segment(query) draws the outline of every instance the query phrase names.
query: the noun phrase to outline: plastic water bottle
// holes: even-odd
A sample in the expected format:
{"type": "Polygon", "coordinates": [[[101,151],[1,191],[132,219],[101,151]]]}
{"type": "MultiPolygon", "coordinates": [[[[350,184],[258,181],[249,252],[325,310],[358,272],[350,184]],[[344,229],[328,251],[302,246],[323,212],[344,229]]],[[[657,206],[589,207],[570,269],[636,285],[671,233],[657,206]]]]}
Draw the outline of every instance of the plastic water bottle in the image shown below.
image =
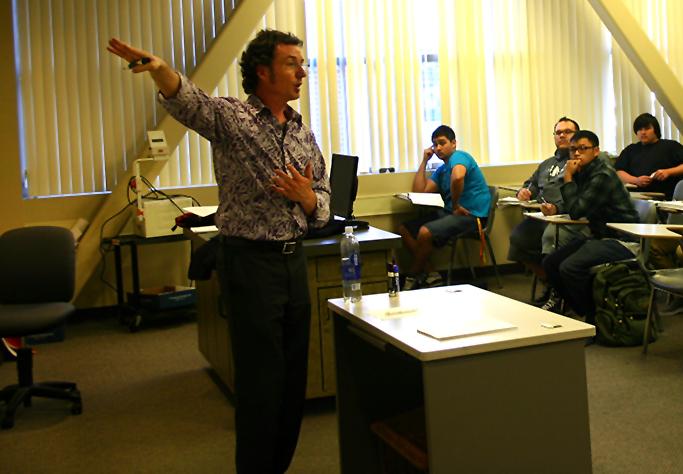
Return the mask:
{"type": "Polygon", "coordinates": [[[341,268],[342,276],[343,296],[345,301],[356,302],[360,301],[362,296],[361,285],[360,254],[360,249],[358,241],[353,232],[353,227],[346,225],[344,235],[341,240],[341,268]]]}

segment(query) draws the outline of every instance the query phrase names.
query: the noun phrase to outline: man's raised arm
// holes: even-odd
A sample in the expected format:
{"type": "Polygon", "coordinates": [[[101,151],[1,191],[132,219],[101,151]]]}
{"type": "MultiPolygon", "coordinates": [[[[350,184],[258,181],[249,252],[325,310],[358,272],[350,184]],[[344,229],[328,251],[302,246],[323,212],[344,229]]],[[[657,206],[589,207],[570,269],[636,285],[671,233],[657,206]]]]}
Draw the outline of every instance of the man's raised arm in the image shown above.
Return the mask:
{"type": "Polygon", "coordinates": [[[131,46],[115,38],[111,38],[108,43],[107,50],[125,60],[133,73],[149,72],[156,85],[165,98],[170,98],[175,96],[179,89],[181,82],[177,72],[170,67],[164,60],[145,51],[131,46]]]}

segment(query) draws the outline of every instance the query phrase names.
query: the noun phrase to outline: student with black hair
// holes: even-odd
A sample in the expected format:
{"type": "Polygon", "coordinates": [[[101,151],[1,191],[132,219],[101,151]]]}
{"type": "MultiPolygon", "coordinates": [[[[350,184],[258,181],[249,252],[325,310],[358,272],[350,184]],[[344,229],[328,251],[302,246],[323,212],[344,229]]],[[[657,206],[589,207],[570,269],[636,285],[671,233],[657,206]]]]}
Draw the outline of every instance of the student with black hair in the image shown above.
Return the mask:
{"type": "Polygon", "coordinates": [[[671,200],[674,188],[683,175],[683,145],[676,141],[661,138],[661,129],[657,118],[648,113],[643,113],[636,118],[633,125],[633,130],[639,141],[628,146],[623,150],[616,162],[615,167],[620,178],[623,183],[636,185],[639,191],[648,192],[660,192],[665,194],[667,200],[671,200]]]}
{"type": "Polygon", "coordinates": [[[433,270],[429,258],[434,248],[445,245],[452,236],[465,232],[476,231],[479,225],[483,229],[489,210],[491,197],[484,176],[475,160],[469,153],[458,150],[455,133],[452,128],[442,124],[432,132],[432,145],[424,150],[422,160],[414,177],[412,191],[426,193],[440,193],[444,203],[444,208],[402,224],[399,230],[407,249],[413,256],[412,265],[404,286],[405,290],[414,289],[420,286],[440,286],[443,282],[440,274],[433,270]],[[429,178],[426,173],[426,164],[434,154],[444,162],[429,178]]]}
{"type": "MultiPolygon", "coordinates": [[[[570,142],[570,158],[566,165],[560,190],[562,195],[565,210],[572,219],[587,218],[591,236],[576,238],[547,256],[543,261],[543,266],[550,284],[578,315],[585,317],[587,323],[595,324],[595,307],[593,301],[591,267],[608,262],[632,258],[634,245],[616,231],[607,227],[607,222],[634,223],[639,222],[639,216],[626,190],[613,169],[605,160],[596,159],[600,153],[598,137],[592,131],[582,130],[574,134],[570,142]]],[[[546,309],[558,312],[560,308],[556,306],[546,309]]]]}

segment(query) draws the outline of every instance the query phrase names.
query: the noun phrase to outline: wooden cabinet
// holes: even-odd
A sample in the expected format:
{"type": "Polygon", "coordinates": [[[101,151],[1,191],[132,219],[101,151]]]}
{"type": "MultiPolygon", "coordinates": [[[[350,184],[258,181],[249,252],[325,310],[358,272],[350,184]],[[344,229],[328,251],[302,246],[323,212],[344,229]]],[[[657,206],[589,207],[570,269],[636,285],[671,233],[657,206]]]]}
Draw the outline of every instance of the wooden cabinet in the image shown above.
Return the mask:
{"type": "MultiPolygon", "coordinates": [[[[307,259],[308,280],[311,304],[311,323],[307,391],[307,399],[335,395],[336,391],[334,354],[331,314],[326,299],[342,297],[340,273],[339,236],[303,241],[307,259]]],[[[223,382],[232,390],[234,386],[234,373],[228,325],[221,303],[217,274],[213,273],[211,280],[197,282],[198,314],[198,337],[199,349],[223,382]]],[[[362,273],[362,291],[364,295],[387,292],[386,262],[391,262],[393,249],[401,246],[400,235],[372,228],[355,233],[361,245],[362,273]]],[[[193,246],[200,245],[213,235],[192,235],[193,246]]]]}

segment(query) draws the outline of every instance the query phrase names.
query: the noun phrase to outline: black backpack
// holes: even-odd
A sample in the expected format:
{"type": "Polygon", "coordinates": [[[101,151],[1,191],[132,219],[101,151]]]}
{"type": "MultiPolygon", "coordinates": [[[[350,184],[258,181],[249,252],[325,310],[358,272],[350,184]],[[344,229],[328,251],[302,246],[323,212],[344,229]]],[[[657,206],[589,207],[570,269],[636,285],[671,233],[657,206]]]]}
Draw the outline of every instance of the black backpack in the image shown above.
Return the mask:
{"type": "MultiPolygon", "coordinates": [[[[596,273],[593,285],[593,293],[596,310],[597,342],[604,345],[613,346],[634,346],[642,344],[651,290],[649,281],[643,270],[635,263],[614,263],[605,265],[596,273]]],[[[656,340],[656,328],[653,321],[650,333],[650,342],[656,340]]]]}

